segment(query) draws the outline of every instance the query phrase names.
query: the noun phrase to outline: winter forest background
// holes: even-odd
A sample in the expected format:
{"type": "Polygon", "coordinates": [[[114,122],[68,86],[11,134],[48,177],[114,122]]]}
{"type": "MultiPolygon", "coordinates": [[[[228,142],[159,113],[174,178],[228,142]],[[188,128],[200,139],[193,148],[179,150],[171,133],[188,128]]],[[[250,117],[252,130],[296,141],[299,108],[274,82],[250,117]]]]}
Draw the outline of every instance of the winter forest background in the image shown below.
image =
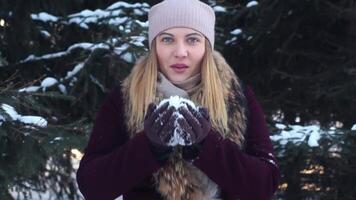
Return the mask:
{"type": "MultiPolygon", "coordinates": [[[[136,59],[147,51],[147,12],[151,5],[160,1],[69,0],[0,0],[0,200],[15,199],[82,199],[76,185],[74,174],[91,130],[96,113],[108,91],[127,75],[136,59]]],[[[214,7],[217,16],[216,49],[222,52],[241,79],[252,86],[264,109],[282,172],[282,180],[274,199],[356,199],[356,101],[356,0],[262,0],[258,1],[236,0],[205,1],[214,7]]]]}

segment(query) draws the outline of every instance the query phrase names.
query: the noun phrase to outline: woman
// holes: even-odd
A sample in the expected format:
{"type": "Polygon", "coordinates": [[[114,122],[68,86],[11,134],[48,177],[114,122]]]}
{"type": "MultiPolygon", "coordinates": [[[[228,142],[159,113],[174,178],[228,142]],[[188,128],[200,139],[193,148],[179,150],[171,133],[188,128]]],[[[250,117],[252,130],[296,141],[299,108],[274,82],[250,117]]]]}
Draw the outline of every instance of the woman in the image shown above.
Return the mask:
{"type": "Polygon", "coordinates": [[[166,0],[150,8],[149,17],[149,40],[150,50],[147,56],[138,61],[130,74],[121,85],[111,92],[98,114],[89,142],[79,168],[77,176],[79,188],[87,200],[110,200],[122,195],[124,199],[229,199],[270,199],[278,185],[279,173],[262,111],[250,87],[244,87],[221,55],[214,50],[214,37],[215,15],[211,7],[197,0],[166,0]],[[189,106],[176,109],[167,104],[157,107],[160,101],[173,95],[189,99],[199,106],[197,110],[189,106]],[[176,119],[184,134],[186,146],[171,146],[168,142],[172,139],[176,119]],[[177,119],[176,112],[184,117],[177,119]]]}

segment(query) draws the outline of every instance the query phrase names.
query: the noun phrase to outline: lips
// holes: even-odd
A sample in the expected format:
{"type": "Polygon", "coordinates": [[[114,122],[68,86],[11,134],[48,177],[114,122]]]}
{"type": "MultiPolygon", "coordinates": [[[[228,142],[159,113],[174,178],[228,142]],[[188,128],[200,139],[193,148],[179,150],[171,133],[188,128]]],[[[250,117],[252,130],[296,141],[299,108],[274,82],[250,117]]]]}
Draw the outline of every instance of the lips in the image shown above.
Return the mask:
{"type": "Polygon", "coordinates": [[[174,64],[170,66],[173,68],[179,68],[177,69],[184,68],[188,68],[188,66],[184,64],[174,64]]]}
{"type": "Polygon", "coordinates": [[[187,68],[188,70],[188,66],[184,64],[176,63],[178,64],[175,64],[171,65],[171,67],[175,73],[180,74],[184,73],[186,70],[187,68]]]}
{"type": "Polygon", "coordinates": [[[188,66],[184,64],[181,64],[177,63],[179,64],[174,64],[170,66],[172,68],[174,72],[179,73],[184,73],[186,70],[187,68],[188,70],[188,66]]]}

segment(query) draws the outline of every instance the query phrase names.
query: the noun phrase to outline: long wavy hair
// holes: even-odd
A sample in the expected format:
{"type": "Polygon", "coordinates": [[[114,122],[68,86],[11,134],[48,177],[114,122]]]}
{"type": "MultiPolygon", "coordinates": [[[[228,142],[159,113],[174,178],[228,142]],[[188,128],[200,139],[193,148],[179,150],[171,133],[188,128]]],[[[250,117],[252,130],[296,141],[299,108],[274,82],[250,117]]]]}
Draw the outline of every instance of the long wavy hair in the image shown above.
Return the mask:
{"type": "MultiPolygon", "coordinates": [[[[206,107],[209,111],[212,125],[223,137],[227,138],[241,146],[244,140],[243,133],[246,127],[246,117],[242,106],[235,100],[243,96],[241,86],[237,78],[232,70],[223,57],[217,52],[212,50],[210,44],[206,41],[205,52],[201,64],[201,82],[198,88],[189,98],[197,104],[206,107]]],[[[143,123],[148,105],[152,102],[158,103],[160,94],[156,94],[158,66],[156,47],[156,42],[154,39],[151,51],[137,62],[129,76],[124,81],[122,87],[126,104],[125,114],[127,127],[131,137],[143,129],[143,123]]],[[[211,188],[205,184],[212,182],[198,170],[190,168],[191,166],[182,160],[179,153],[175,153],[168,161],[154,176],[157,189],[162,196],[172,200],[181,199],[211,199],[202,196],[207,195],[204,191],[204,187],[211,188]]]]}
{"type": "MultiPolygon", "coordinates": [[[[152,102],[155,102],[156,95],[157,75],[159,66],[158,65],[156,46],[156,41],[153,40],[150,52],[145,56],[139,59],[128,77],[123,81],[123,86],[128,89],[128,94],[126,94],[127,102],[129,102],[128,112],[130,116],[127,116],[128,123],[128,128],[131,133],[135,133],[141,129],[148,105],[152,102]]],[[[214,60],[213,51],[209,42],[205,42],[205,53],[201,65],[201,85],[200,92],[197,92],[191,96],[191,100],[197,104],[208,108],[213,128],[217,129],[219,132],[224,133],[228,130],[228,119],[225,99],[224,98],[227,94],[228,90],[222,82],[221,78],[220,78],[218,69],[214,60]]]]}
{"type": "MultiPolygon", "coordinates": [[[[153,40],[151,49],[147,55],[140,58],[128,77],[123,82],[124,87],[128,88],[128,93],[126,97],[130,105],[128,109],[129,113],[128,120],[129,131],[138,131],[134,127],[141,127],[147,110],[148,104],[155,101],[156,95],[156,89],[158,69],[159,69],[158,64],[156,48],[156,41],[153,40]]],[[[201,65],[201,93],[195,94],[191,97],[192,101],[207,108],[210,114],[210,117],[213,127],[218,130],[224,132],[227,130],[227,123],[228,119],[227,115],[226,104],[224,97],[227,92],[227,88],[221,88],[224,87],[219,76],[219,73],[213,56],[213,52],[209,42],[205,41],[205,53],[201,65]]]]}

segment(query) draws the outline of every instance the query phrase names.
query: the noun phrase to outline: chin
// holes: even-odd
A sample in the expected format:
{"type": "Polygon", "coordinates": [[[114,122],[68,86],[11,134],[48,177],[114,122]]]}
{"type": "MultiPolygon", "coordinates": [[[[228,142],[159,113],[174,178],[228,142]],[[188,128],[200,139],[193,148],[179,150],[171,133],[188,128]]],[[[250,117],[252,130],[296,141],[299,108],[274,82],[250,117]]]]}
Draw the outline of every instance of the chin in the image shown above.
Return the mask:
{"type": "Polygon", "coordinates": [[[170,80],[173,82],[179,82],[184,81],[188,79],[188,77],[180,77],[174,76],[176,77],[172,77],[170,80]]]}

